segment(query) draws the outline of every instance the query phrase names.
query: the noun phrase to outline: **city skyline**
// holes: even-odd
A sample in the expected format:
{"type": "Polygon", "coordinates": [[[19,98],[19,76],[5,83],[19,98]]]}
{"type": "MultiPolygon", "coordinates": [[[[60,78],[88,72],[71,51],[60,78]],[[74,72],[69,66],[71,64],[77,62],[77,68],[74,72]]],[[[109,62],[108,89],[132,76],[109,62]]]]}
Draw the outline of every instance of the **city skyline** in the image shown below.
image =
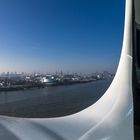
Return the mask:
{"type": "Polygon", "coordinates": [[[62,70],[70,73],[75,72],[90,73],[98,71],[100,72],[105,70],[115,72],[117,67],[120,55],[122,44],[123,37],[124,1],[120,0],[110,1],[112,0],[102,2],[93,0],[83,0],[67,1],[63,0],[59,1],[55,0],[49,1],[43,1],[45,0],[37,1],[28,0],[20,1],[15,0],[13,1],[8,0],[6,1],[0,1],[0,17],[1,21],[0,26],[0,62],[0,72],[36,72],[53,72],[62,70]]]}
{"type": "Polygon", "coordinates": [[[105,71],[107,70],[101,71],[100,72],[98,71],[89,73],[75,72],[61,71],[63,70],[60,71],[50,72],[22,72],[24,71],[19,72],[15,71],[16,72],[11,71],[10,73],[10,71],[4,72],[0,72],[0,76],[15,75],[90,75],[101,74],[106,73],[115,74],[109,71],[105,71]]]}

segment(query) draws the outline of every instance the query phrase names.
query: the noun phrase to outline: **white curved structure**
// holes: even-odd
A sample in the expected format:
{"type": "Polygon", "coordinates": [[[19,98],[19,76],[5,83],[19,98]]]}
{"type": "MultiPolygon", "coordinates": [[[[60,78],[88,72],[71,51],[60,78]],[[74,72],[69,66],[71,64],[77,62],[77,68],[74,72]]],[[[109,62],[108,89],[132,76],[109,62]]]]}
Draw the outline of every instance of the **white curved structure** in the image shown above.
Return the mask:
{"type": "Polygon", "coordinates": [[[96,103],[84,110],[80,112],[70,116],[54,118],[46,119],[31,119],[13,118],[0,116],[0,128],[4,128],[3,132],[8,133],[3,135],[2,140],[6,140],[10,138],[10,140],[14,139],[27,140],[134,140],[133,131],[133,109],[132,86],[132,35],[131,31],[132,17],[132,0],[126,0],[126,10],[124,36],[122,53],[121,56],[120,61],[116,75],[112,83],[106,92],[96,103]]]}

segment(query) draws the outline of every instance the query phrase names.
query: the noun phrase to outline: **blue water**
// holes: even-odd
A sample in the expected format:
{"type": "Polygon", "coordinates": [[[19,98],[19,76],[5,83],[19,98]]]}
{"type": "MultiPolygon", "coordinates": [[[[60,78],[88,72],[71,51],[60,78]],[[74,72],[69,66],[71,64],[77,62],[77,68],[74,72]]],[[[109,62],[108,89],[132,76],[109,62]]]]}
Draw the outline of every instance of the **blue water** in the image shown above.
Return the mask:
{"type": "Polygon", "coordinates": [[[21,117],[54,117],[67,115],[75,113],[91,105],[97,101],[105,92],[109,86],[112,80],[113,79],[109,79],[107,80],[102,80],[96,81],[89,83],[80,84],[63,86],[53,87],[48,87],[40,89],[36,89],[20,91],[4,92],[0,92],[0,115],[16,116],[21,117]]]}

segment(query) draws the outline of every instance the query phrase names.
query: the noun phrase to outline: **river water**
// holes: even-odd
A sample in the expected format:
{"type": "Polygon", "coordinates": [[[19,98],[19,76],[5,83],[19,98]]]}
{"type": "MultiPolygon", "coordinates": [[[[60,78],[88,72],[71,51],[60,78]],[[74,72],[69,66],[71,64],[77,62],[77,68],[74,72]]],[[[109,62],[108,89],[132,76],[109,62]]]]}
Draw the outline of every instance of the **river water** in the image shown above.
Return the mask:
{"type": "Polygon", "coordinates": [[[64,86],[48,87],[40,89],[33,89],[21,91],[1,92],[0,93],[0,115],[16,116],[21,117],[50,117],[54,117],[67,115],[75,113],[82,110],[96,102],[105,92],[111,83],[112,79],[107,79],[109,80],[100,80],[88,83],[71,85],[64,86]]]}

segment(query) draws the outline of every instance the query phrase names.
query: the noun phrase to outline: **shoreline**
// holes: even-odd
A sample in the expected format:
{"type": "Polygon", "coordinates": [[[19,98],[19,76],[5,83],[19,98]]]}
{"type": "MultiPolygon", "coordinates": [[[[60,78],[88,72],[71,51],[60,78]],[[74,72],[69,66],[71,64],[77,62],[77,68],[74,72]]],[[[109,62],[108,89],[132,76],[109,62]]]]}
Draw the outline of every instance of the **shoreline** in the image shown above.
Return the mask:
{"type": "Polygon", "coordinates": [[[0,88],[0,92],[5,92],[8,91],[6,92],[13,91],[25,90],[39,88],[37,89],[42,88],[48,87],[61,86],[67,86],[77,84],[82,84],[91,82],[95,81],[99,81],[97,80],[83,80],[81,81],[73,81],[63,82],[49,83],[41,83],[43,84],[38,83],[31,85],[14,85],[7,87],[2,87],[0,88]]]}

